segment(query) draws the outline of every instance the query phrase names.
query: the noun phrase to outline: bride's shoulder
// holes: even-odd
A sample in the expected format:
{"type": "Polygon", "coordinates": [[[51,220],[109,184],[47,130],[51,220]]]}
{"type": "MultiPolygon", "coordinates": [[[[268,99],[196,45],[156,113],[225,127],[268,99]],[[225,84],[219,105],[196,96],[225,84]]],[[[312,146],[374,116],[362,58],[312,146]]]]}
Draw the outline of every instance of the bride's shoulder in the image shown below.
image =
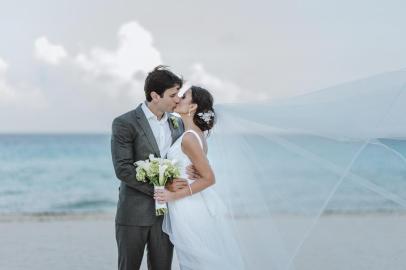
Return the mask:
{"type": "Polygon", "coordinates": [[[190,132],[186,131],[183,135],[181,145],[182,143],[182,148],[185,150],[195,151],[197,149],[202,151],[201,140],[199,136],[199,135],[193,132],[190,132]]]}
{"type": "Polygon", "coordinates": [[[183,135],[182,140],[182,144],[197,144],[198,146],[199,142],[199,141],[196,134],[194,134],[191,132],[185,132],[183,135]]]}

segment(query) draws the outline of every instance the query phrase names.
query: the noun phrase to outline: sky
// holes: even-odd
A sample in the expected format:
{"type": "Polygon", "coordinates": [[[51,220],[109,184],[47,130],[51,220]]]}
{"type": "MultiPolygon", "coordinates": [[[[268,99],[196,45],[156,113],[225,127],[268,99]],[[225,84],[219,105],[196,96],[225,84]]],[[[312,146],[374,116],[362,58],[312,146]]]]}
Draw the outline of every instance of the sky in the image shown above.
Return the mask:
{"type": "Polygon", "coordinates": [[[114,117],[133,109],[144,100],[143,85],[146,74],[158,64],[166,64],[191,83],[203,86],[212,92],[217,103],[273,100],[310,92],[368,76],[406,67],[406,19],[404,12],[406,5],[404,1],[347,0],[265,1],[182,1],[92,0],[84,1],[70,0],[6,1],[0,0],[0,121],[0,133],[108,133],[114,117]]]}

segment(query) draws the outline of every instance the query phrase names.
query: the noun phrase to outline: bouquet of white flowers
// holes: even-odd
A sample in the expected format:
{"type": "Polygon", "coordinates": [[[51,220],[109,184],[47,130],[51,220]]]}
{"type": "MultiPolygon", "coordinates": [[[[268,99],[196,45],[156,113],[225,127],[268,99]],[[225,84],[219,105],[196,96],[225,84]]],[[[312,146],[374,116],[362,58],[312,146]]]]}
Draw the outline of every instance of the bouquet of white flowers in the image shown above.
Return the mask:
{"type": "MultiPolygon", "coordinates": [[[[172,160],[161,158],[157,158],[150,154],[148,159],[144,161],[137,161],[133,164],[136,166],[136,179],[141,182],[148,182],[154,185],[154,190],[164,189],[167,181],[180,176],[179,168],[176,160],[172,160]]],[[[161,204],[156,201],[156,214],[157,216],[165,214],[167,212],[167,208],[166,203],[161,204]]]]}

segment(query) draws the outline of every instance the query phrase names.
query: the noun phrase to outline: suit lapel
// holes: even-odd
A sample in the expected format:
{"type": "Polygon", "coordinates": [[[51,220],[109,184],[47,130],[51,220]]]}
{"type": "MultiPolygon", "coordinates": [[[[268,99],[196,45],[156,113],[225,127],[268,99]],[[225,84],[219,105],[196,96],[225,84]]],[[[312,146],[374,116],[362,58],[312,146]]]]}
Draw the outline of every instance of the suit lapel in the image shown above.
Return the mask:
{"type": "Polygon", "coordinates": [[[154,151],[156,156],[159,157],[160,157],[160,151],[149,123],[142,109],[140,104],[136,109],[136,116],[137,120],[141,127],[149,143],[154,151]]]}
{"type": "Polygon", "coordinates": [[[176,139],[175,137],[176,137],[175,131],[176,133],[176,131],[173,125],[172,118],[171,120],[172,116],[173,115],[169,115],[168,120],[169,127],[171,132],[171,139],[172,137],[171,145],[173,144],[176,139]]]}
{"type": "Polygon", "coordinates": [[[168,121],[171,133],[172,141],[171,145],[177,140],[180,134],[179,135],[180,129],[180,127],[178,119],[175,120],[178,122],[178,127],[175,128],[173,122],[171,118],[174,117],[173,115],[169,114],[168,121]]]}

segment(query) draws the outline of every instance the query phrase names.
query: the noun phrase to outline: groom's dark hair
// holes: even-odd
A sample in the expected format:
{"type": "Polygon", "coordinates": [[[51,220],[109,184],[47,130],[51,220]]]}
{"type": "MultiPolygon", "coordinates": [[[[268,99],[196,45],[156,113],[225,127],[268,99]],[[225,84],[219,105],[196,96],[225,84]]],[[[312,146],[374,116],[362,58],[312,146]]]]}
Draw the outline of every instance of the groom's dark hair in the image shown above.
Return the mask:
{"type": "Polygon", "coordinates": [[[155,92],[163,98],[164,91],[168,89],[177,86],[182,87],[183,80],[168,69],[168,66],[160,65],[155,67],[153,71],[149,72],[144,85],[144,89],[147,101],[149,102],[152,100],[151,96],[151,92],[155,92]]]}

